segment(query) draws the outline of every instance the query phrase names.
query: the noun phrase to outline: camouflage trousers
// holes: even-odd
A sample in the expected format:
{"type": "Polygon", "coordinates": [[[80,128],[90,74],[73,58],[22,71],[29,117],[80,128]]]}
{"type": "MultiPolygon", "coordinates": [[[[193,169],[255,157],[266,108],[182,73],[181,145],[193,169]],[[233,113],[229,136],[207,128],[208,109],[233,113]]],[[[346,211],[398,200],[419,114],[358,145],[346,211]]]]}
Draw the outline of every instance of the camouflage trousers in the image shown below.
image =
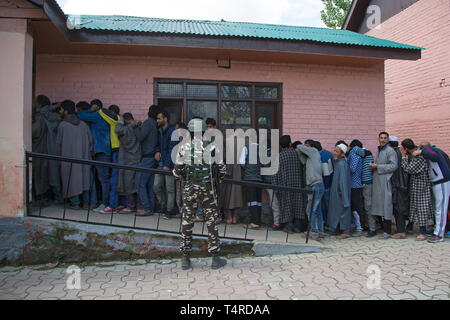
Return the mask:
{"type": "Polygon", "coordinates": [[[218,254],[220,250],[220,243],[217,224],[218,214],[217,206],[214,200],[214,196],[213,191],[209,184],[205,187],[201,185],[190,185],[186,184],[183,194],[182,224],[181,231],[181,243],[180,250],[185,254],[192,251],[192,232],[194,225],[194,220],[197,209],[198,201],[202,204],[208,232],[208,252],[211,254],[218,254]]]}

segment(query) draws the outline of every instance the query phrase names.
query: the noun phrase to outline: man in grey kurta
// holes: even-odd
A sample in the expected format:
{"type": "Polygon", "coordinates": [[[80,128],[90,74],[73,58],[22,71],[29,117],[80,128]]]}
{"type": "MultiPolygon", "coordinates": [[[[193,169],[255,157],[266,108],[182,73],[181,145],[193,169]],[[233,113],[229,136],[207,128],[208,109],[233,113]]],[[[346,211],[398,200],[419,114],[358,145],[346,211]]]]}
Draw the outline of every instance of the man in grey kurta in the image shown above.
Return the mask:
{"type": "MultiPolygon", "coordinates": [[[[141,160],[141,144],[137,138],[133,127],[134,119],[131,113],[126,113],[122,116],[124,120],[119,120],[115,128],[115,132],[118,136],[120,142],[120,146],[118,158],[118,164],[134,166],[138,166],[141,160]]],[[[120,169],[118,173],[118,177],[117,192],[122,196],[127,196],[127,208],[121,211],[121,213],[131,213],[135,211],[137,202],[136,199],[137,188],[136,190],[135,176],[136,172],[134,171],[120,169]]]]}
{"type": "MultiPolygon", "coordinates": [[[[93,141],[91,133],[87,124],[77,118],[75,114],[75,105],[73,101],[64,100],[61,105],[64,111],[64,117],[58,128],[56,143],[58,155],[65,157],[90,160],[93,149],[93,141]]],[[[71,209],[78,210],[80,205],[80,195],[82,195],[83,201],[83,208],[87,208],[89,204],[90,174],[90,166],[67,162],[60,162],[61,169],[62,189],[63,197],[70,199],[71,209]]]]}
{"type": "Polygon", "coordinates": [[[388,143],[389,141],[389,134],[385,132],[381,132],[379,135],[379,141],[378,154],[376,159],[376,163],[371,164],[370,167],[374,172],[373,178],[372,205],[369,217],[369,228],[371,232],[375,231],[375,221],[374,216],[381,216],[383,219],[383,229],[384,233],[380,235],[380,239],[386,239],[390,237],[391,233],[391,223],[393,216],[392,187],[391,182],[391,178],[393,174],[398,167],[398,162],[397,155],[394,149],[392,149],[388,143]]]}
{"type": "Polygon", "coordinates": [[[350,237],[351,217],[351,177],[349,165],[345,159],[345,155],[347,148],[344,144],[340,144],[335,147],[334,156],[334,174],[330,191],[330,197],[327,221],[330,228],[336,231],[338,224],[342,234],[337,237],[341,239],[350,237]]]}

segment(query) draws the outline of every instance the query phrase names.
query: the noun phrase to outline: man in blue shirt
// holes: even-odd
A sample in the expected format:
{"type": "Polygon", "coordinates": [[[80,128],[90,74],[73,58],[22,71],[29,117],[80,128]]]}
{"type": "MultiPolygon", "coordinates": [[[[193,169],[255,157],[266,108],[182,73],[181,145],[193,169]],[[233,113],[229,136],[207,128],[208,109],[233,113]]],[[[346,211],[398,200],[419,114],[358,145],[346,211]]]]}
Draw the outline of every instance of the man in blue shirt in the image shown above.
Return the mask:
{"type": "MultiPolygon", "coordinates": [[[[108,124],[101,116],[98,112],[102,107],[102,102],[98,99],[91,100],[91,108],[88,110],[84,110],[76,114],[78,118],[90,124],[94,143],[94,158],[96,161],[111,162],[110,128],[108,124]]],[[[99,180],[101,184],[102,192],[102,202],[100,206],[93,210],[96,212],[103,212],[109,205],[110,182],[109,175],[109,167],[97,166],[96,168],[99,180]]]]}
{"type": "Polygon", "coordinates": [[[362,236],[362,231],[361,220],[363,220],[364,209],[364,205],[362,196],[362,192],[363,188],[361,176],[362,176],[362,169],[363,165],[362,156],[356,152],[356,147],[358,147],[364,155],[364,151],[362,149],[362,143],[358,140],[354,139],[350,144],[350,150],[348,156],[348,162],[350,170],[351,176],[351,202],[352,220],[356,227],[356,232],[351,235],[354,236],[362,236]]]}

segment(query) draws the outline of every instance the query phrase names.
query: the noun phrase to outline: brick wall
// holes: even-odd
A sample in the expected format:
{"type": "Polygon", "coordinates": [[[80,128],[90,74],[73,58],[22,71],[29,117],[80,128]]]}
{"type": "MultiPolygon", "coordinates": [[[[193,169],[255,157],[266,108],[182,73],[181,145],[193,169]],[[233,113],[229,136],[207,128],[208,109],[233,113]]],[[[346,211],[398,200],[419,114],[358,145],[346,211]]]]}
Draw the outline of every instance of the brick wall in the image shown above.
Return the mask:
{"type": "Polygon", "coordinates": [[[67,98],[76,101],[100,98],[105,105],[118,104],[123,112],[131,111],[136,119],[145,120],[148,108],[153,102],[153,78],[184,78],[208,80],[274,82],[283,83],[283,133],[291,135],[293,140],[312,138],[321,141],[324,148],[332,150],[337,140],[344,139],[349,142],[356,137],[373,150],[377,145],[377,133],[385,129],[384,104],[384,71],[383,62],[372,68],[358,68],[331,66],[232,62],[232,68],[228,70],[217,68],[215,61],[174,59],[151,57],[76,56],[58,55],[37,55],[36,66],[36,94],[47,94],[52,101],[60,101],[67,98]]]}
{"type": "Polygon", "coordinates": [[[420,0],[381,24],[381,30],[374,29],[368,32],[368,35],[419,46],[426,48],[422,53],[422,59],[417,61],[399,61],[393,60],[387,61],[385,65],[386,83],[386,125],[388,132],[403,139],[409,137],[416,142],[429,141],[437,145],[447,152],[450,152],[450,86],[440,88],[441,79],[446,78],[446,83],[450,85],[450,0],[420,0]]]}

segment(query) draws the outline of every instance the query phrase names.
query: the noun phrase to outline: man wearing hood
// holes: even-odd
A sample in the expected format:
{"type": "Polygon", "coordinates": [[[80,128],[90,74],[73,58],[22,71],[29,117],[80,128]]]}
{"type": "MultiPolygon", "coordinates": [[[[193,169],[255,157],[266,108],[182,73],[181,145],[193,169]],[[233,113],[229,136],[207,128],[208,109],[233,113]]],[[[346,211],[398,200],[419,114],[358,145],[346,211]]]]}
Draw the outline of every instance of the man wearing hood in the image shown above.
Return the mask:
{"type": "MultiPolygon", "coordinates": [[[[56,135],[59,122],[56,107],[51,105],[50,101],[45,95],[39,95],[36,99],[36,107],[33,111],[34,113],[34,120],[32,126],[32,148],[33,152],[56,155],[56,135]]],[[[56,202],[62,203],[60,179],[58,167],[56,161],[52,160],[35,158],[33,161],[33,187],[36,197],[44,196],[48,195],[48,190],[51,189],[55,197],[56,202]]]]}
{"type": "MultiPolygon", "coordinates": [[[[93,147],[93,141],[91,133],[87,124],[79,120],[75,113],[75,103],[70,100],[64,100],[61,105],[64,117],[58,128],[56,142],[57,152],[59,156],[73,158],[90,160],[93,147]]],[[[86,206],[89,202],[90,176],[90,166],[67,162],[60,162],[63,198],[70,198],[70,209],[80,210],[80,195],[82,195],[83,206],[86,206]]]]}

